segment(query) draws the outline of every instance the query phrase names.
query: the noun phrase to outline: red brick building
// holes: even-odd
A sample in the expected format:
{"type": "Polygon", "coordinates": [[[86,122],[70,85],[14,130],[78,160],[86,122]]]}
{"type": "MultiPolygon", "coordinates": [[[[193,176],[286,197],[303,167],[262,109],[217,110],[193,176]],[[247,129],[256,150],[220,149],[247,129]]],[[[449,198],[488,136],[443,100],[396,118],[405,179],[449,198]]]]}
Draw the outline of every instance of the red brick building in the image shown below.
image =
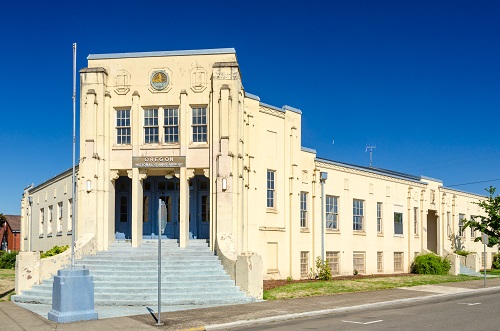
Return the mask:
{"type": "Polygon", "coordinates": [[[4,215],[7,222],[0,222],[0,250],[20,251],[20,239],[21,235],[20,222],[21,217],[18,215],[4,215]]]}

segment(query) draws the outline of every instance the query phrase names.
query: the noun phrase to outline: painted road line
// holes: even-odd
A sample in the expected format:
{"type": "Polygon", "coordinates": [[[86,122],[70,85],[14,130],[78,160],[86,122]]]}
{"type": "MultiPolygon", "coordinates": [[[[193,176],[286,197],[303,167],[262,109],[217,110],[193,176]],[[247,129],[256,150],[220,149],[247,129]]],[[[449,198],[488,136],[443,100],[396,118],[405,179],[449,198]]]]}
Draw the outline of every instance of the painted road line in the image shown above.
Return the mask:
{"type": "Polygon", "coordinates": [[[384,320],[379,320],[366,322],[350,321],[342,320],[341,322],[357,324],[366,325],[382,322],[384,320]]]}

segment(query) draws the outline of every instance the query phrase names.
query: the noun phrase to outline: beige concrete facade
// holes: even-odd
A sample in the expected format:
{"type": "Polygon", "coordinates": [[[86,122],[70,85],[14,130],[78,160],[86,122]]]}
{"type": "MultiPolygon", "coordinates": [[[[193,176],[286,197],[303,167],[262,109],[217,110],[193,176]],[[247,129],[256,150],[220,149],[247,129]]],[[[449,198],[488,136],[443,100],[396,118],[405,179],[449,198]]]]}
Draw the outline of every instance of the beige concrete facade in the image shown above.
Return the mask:
{"type": "MultiPolygon", "coordinates": [[[[325,256],[337,274],[348,275],[355,271],[368,274],[408,272],[415,255],[429,250],[445,256],[453,252],[452,241],[469,251],[482,252],[483,245],[473,242],[469,228],[459,236],[459,219],[481,214],[475,202],[484,197],[445,188],[441,181],[374,168],[357,166],[318,158],[315,151],[301,145],[301,110],[289,106],[275,107],[261,102],[260,98],[244,91],[235,49],[90,55],[87,68],[80,70],[80,155],[77,185],[77,217],[76,234],[94,233],[97,250],[106,250],[114,240],[130,240],[133,246],[139,246],[144,238],[153,238],[158,235],[155,217],[159,198],[166,202],[170,214],[164,236],[177,239],[181,247],[188,246],[191,239],[207,239],[233,277],[253,263],[258,266],[257,255],[262,258],[262,268],[257,268],[262,278],[307,278],[317,256],[325,256]],[[327,173],[324,189],[323,213],[320,176],[321,171],[327,173]],[[174,161],[184,157],[185,161],[175,165],[174,161]],[[141,158],[142,164],[133,163],[134,158],[141,158]]],[[[27,191],[22,202],[24,251],[44,251],[56,244],[69,244],[68,230],[63,220],[61,243],[48,237],[47,222],[36,222],[41,218],[36,213],[52,204],[56,209],[59,194],[67,191],[71,198],[71,173],[66,173],[27,191]],[[37,203],[29,205],[30,197],[37,203]]],[[[498,248],[488,248],[487,265],[491,264],[491,255],[498,248]]],[[[256,277],[245,275],[244,279],[254,284],[256,277]]]]}

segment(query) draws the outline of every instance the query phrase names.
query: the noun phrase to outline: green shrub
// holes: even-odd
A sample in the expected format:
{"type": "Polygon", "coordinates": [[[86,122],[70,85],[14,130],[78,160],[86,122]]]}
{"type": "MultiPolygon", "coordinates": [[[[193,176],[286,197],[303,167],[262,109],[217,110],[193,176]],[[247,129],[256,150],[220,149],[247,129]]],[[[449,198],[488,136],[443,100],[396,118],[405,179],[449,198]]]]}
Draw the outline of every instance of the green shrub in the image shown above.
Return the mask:
{"type": "Polygon", "coordinates": [[[465,250],[457,250],[454,252],[458,255],[467,257],[465,256],[467,256],[471,253],[470,252],[465,250]]]}
{"type": "Polygon", "coordinates": [[[53,256],[61,253],[67,250],[69,246],[67,245],[65,246],[55,246],[49,250],[41,254],[40,253],[40,258],[44,258],[53,256]]]}
{"type": "Polygon", "coordinates": [[[6,252],[0,255],[0,269],[14,269],[15,267],[16,257],[19,252],[15,251],[11,251],[13,252],[6,252]]]}
{"type": "Polygon", "coordinates": [[[316,263],[317,277],[318,280],[332,280],[331,270],[329,264],[328,264],[324,261],[322,261],[321,257],[318,256],[316,259],[316,263]]]}
{"type": "Polygon", "coordinates": [[[493,256],[492,264],[491,268],[494,269],[500,269],[500,253],[498,253],[493,256]]]}
{"type": "Polygon", "coordinates": [[[412,265],[412,273],[423,274],[427,274],[444,275],[448,274],[449,270],[450,270],[451,266],[450,262],[446,259],[432,253],[421,255],[416,257],[412,265]]]}

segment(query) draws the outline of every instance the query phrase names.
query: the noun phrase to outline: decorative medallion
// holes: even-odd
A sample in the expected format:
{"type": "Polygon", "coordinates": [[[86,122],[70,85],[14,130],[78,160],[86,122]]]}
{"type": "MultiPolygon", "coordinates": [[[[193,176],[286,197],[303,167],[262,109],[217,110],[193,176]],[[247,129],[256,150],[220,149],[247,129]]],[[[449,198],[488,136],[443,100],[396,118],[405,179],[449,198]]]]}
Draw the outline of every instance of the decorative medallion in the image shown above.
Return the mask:
{"type": "Polygon", "coordinates": [[[163,70],[157,70],[152,72],[151,76],[150,83],[153,88],[158,91],[164,90],[168,85],[169,83],[169,78],[167,72],[163,70]]]}

